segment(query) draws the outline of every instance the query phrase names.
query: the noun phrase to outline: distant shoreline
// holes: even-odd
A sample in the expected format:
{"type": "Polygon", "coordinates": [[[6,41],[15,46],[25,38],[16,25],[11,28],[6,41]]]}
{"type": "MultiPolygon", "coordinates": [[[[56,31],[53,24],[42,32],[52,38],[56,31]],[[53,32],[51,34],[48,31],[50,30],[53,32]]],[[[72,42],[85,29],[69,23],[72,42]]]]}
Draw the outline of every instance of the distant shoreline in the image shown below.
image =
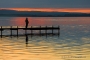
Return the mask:
{"type": "Polygon", "coordinates": [[[90,17],[90,13],[76,13],[72,12],[74,13],[64,12],[47,12],[33,11],[21,11],[7,10],[0,10],[0,17],[5,17],[3,16],[8,17],[90,17]]]}
{"type": "Polygon", "coordinates": [[[6,15],[8,16],[0,16],[1,17],[90,17],[90,16],[10,16],[6,15]]]}

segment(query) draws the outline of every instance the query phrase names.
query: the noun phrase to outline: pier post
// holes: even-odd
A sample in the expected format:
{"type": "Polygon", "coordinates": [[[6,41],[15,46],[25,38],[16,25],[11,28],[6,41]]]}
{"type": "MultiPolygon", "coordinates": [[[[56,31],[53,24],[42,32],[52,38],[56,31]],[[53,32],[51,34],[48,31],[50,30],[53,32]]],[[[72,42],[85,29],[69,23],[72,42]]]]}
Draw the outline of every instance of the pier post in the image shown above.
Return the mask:
{"type": "Polygon", "coordinates": [[[58,24],[58,29],[59,27],[58,32],[58,37],[60,34],[60,28],[58,24]]]}
{"type": "Polygon", "coordinates": [[[33,34],[32,27],[31,25],[31,36],[33,34]]]}
{"type": "Polygon", "coordinates": [[[25,28],[25,36],[27,33],[27,28],[25,28]]]}
{"type": "Polygon", "coordinates": [[[46,27],[45,33],[47,36],[47,25],[46,27]]]}
{"type": "Polygon", "coordinates": [[[53,24],[52,26],[52,36],[53,34],[53,24]]]}
{"type": "Polygon", "coordinates": [[[45,35],[46,33],[46,39],[47,37],[47,27],[46,25],[45,35]]]}
{"type": "Polygon", "coordinates": [[[18,25],[17,27],[17,38],[18,36],[18,25]]]}
{"type": "Polygon", "coordinates": [[[41,35],[41,25],[40,27],[40,37],[41,35]]]}
{"type": "Polygon", "coordinates": [[[1,27],[1,39],[2,37],[2,25],[1,27]]]}
{"type": "Polygon", "coordinates": [[[12,25],[11,27],[11,37],[12,35],[12,25]]]}

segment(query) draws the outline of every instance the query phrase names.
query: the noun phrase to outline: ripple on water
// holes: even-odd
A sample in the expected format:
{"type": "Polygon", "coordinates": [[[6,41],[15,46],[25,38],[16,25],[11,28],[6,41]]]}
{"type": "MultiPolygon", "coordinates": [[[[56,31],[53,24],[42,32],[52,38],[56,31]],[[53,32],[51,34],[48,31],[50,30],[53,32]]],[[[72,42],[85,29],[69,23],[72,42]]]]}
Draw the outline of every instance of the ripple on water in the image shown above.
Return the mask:
{"type": "MultiPolygon", "coordinates": [[[[24,37],[26,36],[17,38],[15,37],[10,38],[8,37],[3,37],[0,41],[0,59],[7,60],[5,59],[10,60],[89,60],[90,58],[90,43],[89,45],[90,41],[89,43],[90,37],[89,39],[89,35],[88,33],[86,38],[85,36],[89,29],[86,31],[87,30],[82,30],[82,32],[80,28],[80,30],[77,28],[83,27],[82,25],[80,26],[71,26],[73,27],[67,26],[68,27],[69,27],[67,30],[65,29],[67,28],[63,28],[61,31],[61,36],[59,38],[56,36],[48,36],[47,38],[44,36],[32,36],[34,37],[29,36],[28,43],[27,47],[26,48],[25,40],[26,38],[24,37]],[[77,31],[74,30],[76,27],[77,31]],[[78,58],[81,56],[83,58],[78,58]],[[72,30],[68,29],[71,28],[71,29],[72,30]],[[83,33],[83,34],[80,33],[84,32],[83,33]]],[[[86,27],[82,28],[85,29],[85,28],[86,27]]]]}

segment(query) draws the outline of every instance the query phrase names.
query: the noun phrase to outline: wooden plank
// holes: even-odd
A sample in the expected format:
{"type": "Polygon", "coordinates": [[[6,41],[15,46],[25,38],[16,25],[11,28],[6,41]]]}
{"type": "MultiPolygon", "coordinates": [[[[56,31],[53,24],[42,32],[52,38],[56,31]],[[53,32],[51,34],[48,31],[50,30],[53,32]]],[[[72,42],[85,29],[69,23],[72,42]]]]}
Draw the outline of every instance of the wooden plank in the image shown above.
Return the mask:
{"type": "Polygon", "coordinates": [[[32,28],[3,28],[1,29],[0,27],[0,30],[21,30],[19,29],[28,30],[53,30],[51,29],[56,30],[60,28],[56,27],[52,27],[54,28],[50,27],[45,28],[47,27],[34,27],[32,28]]]}

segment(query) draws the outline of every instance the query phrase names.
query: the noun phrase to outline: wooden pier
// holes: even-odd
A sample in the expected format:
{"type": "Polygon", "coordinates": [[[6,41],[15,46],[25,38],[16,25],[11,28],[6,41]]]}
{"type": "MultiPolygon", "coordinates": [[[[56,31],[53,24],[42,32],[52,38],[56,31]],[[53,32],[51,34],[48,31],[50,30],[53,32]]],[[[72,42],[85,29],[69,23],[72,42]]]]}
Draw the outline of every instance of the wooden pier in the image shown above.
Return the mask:
{"type": "MultiPolygon", "coordinates": [[[[20,35],[18,30],[25,30],[25,34],[24,35],[26,34],[29,35],[35,35],[36,34],[35,33],[33,33],[33,30],[39,30],[40,31],[39,34],[37,34],[36,35],[39,35],[43,34],[41,32],[41,30],[45,30],[45,34],[44,32],[43,35],[46,34],[54,34],[54,30],[57,30],[59,32],[57,34],[61,33],[60,32],[60,27],[58,25],[57,27],[51,26],[52,27],[48,26],[43,27],[41,26],[37,27],[33,27],[33,26],[27,28],[23,27],[18,27],[20,26],[15,27],[11,26],[12,27],[6,28],[1,26],[0,31],[1,31],[1,35],[0,35],[2,39],[2,36],[4,36],[3,33],[4,30],[10,30],[10,35],[6,35],[9,36],[20,36],[18,35],[23,36],[23,35],[20,35]],[[14,29],[15,30],[17,31],[17,35],[13,35],[12,33],[14,29]],[[27,32],[27,30],[31,30],[31,33],[29,34],[27,32]],[[51,30],[52,32],[53,33],[49,33],[46,31],[51,30]]],[[[56,34],[56,33],[55,32],[55,34],[56,34]]]]}

